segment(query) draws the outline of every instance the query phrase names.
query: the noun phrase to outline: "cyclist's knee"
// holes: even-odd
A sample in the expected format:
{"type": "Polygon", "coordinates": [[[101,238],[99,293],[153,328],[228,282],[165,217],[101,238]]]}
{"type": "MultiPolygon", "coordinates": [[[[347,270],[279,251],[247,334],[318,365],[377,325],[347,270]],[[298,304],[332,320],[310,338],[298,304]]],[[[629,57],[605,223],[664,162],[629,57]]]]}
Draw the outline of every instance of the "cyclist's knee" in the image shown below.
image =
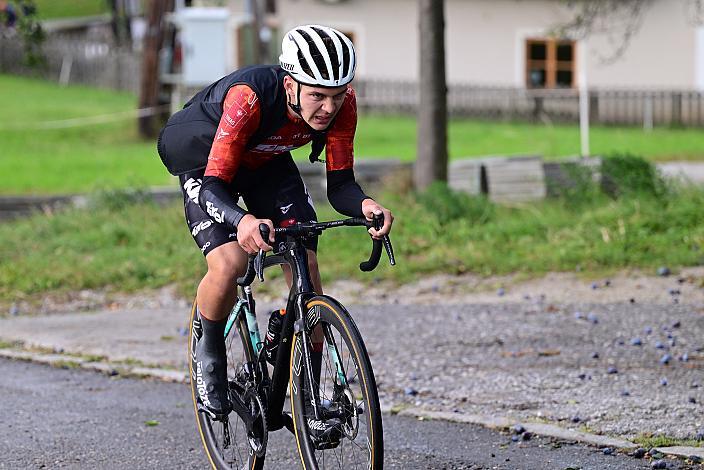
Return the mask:
{"type": "Polygon", "coordinates": [[[209,253],[206,257],[208,268],[208,275],[221,282],[231,285],[236,281],[236,278],[243,275],[246,269],[248,256],[236,242],[226,244],[216,248],[209,253]]]}

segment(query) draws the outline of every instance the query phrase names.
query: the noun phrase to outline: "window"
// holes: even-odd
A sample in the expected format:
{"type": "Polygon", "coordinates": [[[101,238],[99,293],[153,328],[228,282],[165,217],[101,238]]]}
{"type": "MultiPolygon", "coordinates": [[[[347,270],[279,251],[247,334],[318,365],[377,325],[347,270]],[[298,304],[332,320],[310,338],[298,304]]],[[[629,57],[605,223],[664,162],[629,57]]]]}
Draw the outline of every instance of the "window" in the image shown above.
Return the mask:
{"type": "Polygon", "coordinates": [[[526,44],[526,87],[531,88],[571,88],[575,86],[575,41],[552,39],[527,39],[526,44]]]}

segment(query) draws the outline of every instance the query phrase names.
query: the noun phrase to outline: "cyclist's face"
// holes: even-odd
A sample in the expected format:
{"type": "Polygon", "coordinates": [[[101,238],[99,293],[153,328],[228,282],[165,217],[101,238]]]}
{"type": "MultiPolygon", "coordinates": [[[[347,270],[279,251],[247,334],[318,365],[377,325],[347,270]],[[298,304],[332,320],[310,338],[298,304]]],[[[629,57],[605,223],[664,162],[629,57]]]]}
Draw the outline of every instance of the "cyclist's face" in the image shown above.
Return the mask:
{"type": "MultiPolygon", "coordinates": [[[[312,128],[319,131],[324,130],[328,127],[340,109],[345,97],[347,86],[331,88],[313,87],[301,84],[300,103],[302,117],[312,128]]],[[[291,102],[296,103],[297,86],[294,82],[288,91],[291,102]]]]}

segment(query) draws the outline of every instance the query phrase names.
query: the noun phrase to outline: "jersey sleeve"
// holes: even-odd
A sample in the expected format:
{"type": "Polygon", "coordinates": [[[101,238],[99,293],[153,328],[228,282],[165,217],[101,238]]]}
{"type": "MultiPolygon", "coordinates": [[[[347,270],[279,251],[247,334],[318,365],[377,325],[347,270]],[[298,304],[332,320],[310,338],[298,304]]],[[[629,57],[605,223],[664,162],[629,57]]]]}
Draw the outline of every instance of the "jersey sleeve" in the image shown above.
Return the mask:
{"type": "Polygon", "coordinates": [[[359,186],[355,180],[353,166],[353,145],[357,121],[356,98],[354,90],[349,87],[341,108],[333,126],[327,134],[326,145],[327,195],[332,207],[342,214],[354,217],[362,215],[361,202],[368,197],[359,186]]]}
{"type": "Polygon", "coordinates": [[[356,95],[353,88],[348,87],[344,101],[332,127],[327,133],[326,144],[326,165],[327,171],[352,169],[353,165],[353,147],[357,121],[356,95]]]}
{"type": "Polygon", "coordinates": [[[256,94],[248,85],[234,85],[228,92],[223,103],[223,113],[211,147],[205,172],[205,176],[215,176],[227,182],[231,182],[239,168],[248,141],[258,128],[260,120],[260,104],[256,94]]]}

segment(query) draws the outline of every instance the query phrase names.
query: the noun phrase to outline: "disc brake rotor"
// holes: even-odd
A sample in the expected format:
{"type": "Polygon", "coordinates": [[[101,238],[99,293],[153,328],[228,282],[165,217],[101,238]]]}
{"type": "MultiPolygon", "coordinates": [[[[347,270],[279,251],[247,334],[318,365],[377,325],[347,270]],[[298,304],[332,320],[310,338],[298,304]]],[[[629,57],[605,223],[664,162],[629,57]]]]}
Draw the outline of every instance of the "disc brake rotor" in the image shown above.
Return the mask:
{"type": "Polygon", "coordinates": [[[343,430],[345,434],[350,440],[354,440],[357,436],[359,425],[359,411],[352,393],[349,388],[345,388],[341,397],[340,398],[340,405],[344,413],[345,417],[343,426],[343,430]]]}

